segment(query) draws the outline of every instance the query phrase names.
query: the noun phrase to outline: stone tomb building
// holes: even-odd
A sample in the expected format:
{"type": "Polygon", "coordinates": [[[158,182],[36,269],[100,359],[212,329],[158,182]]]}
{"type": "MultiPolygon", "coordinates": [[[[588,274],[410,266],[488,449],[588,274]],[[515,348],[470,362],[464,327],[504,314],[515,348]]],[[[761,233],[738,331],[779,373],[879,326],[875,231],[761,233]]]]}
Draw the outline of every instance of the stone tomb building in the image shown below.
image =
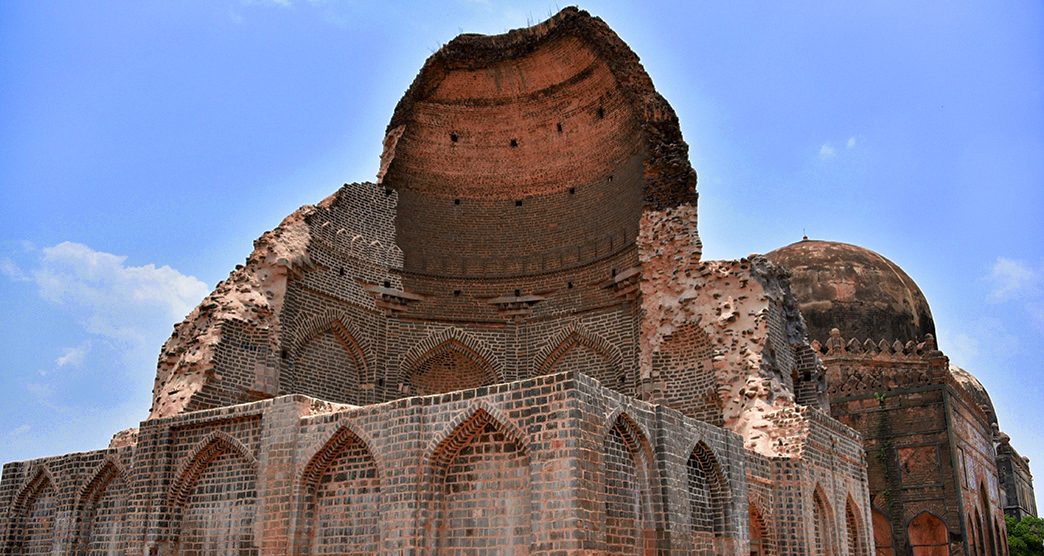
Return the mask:
{"type": "Polygon", "coordinates": [[[1008,553],[1004,513],[1019,516],[1036,513],[1028,464],[1011,446],[1009,437],[998,430],[996,413],[984,386],[968,372],[953,365],[934,342],[935,327],[925,295],[901,268],[873,251],[847,244],[805,239],[767,254],[767,258],[789,269],[791,289],[798,300],[812,346],[826,366],[825,382],[831,416],[860,432],[866,450],[876,551],[881,556],[904,554],[952,554],[988,555],[1008,553]]]}
{"type": "MultiPolygon", "coordinates": [[[[837,404],[829,379],[855,365],[821,342],[811,344],[785,269],[760,256],[734,261],[702,261],[697,226],[696,178],[672,108],[656,91],[636,56],[602,21],[570,7],[542,24],[496,36],[461,35],[431,56],[391,117],[376,183],[346,185],[318,204],[301,208],[255,242],[253,252],[176,329],[159,356],[152,408],[138,429],[117,433],[108,449],[6,464],[0,484],[0,543],[11,554],[499,554],[588,555],[605,554],[872,555],[880,511],[897,532],[915,500],[899,496],[879,500],[871,439],[858,412],[878,408],[878,400],[837,404]]],[[[969,469],[997,480],[989,441],[974,436],[982,408],[966,403],[969,469]]],[[[940,506],[932,515],[944,522],[948,547],[915,547],[916,554],[965,553],[965,516],[940,506]]],[[[928,340],[898,360],[925,373],[948,373],[933,345],[928,340]]],[[[989,485],[979,507],[983,525],[999,516],[998,492],[989,485]]],[[[981,492],[979,476],[966,478],[972,492],[981,492]]],[[[892,549],[898,555],[904,537],[895,531],[892,549]]],[[[940,439],[936,456],[953,459],[940,439]]],[[[884,394],[887,411],[902,399],[884,394]]],[[[858,365],[877,359],[860,350],[858,365]]]]}

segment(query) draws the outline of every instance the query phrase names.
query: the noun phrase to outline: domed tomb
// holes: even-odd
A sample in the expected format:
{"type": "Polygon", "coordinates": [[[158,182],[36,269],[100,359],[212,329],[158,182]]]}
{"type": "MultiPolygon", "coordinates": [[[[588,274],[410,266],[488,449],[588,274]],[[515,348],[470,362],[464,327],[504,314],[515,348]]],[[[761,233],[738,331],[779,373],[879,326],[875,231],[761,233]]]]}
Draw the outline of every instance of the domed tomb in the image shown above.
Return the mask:
{"type": "Polygon", "coordinates": [[[966,370],[955,365],[950,364],[949,370],[951,375],[971,397],[978,406],[984,411],[990,423],[994,425],[998,423],[996,412],[991,399],[985,387],[976,377],[966,370]]]}
{"type": "Polygon", "coordinates": [[[929,333],[936,334],[930,309],[925,297],[915,282],[896,264],[877,253],[866,248],[844,243],[804,239],[766,254],[771,261],[788,269],[791,274],[790,284],[804,318],[810,339],[827,340],[832,328],[838,328],[844,338],[896,341],[919,340],[929,333]]]}

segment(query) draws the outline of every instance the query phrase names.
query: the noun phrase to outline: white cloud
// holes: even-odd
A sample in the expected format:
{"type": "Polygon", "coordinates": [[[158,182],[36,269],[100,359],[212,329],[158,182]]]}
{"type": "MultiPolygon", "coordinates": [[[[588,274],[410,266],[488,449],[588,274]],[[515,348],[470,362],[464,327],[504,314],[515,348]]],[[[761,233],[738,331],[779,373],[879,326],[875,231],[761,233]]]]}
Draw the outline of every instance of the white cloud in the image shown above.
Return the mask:
{"type": "Polygon", "coordinates": [[[825,143],[820,147],[819,152],[819,158],[825,160],[833,157],[836,155],[836,151],[834,147],[829,144],[825,143]]]}
{"type": "Polygon", "coordinates": [[[30,277],[13,261],[8,258],[4,257],[0,259],[0,273],[15,281],[30,281],[30,277]]]}
{"type": "Polygon", "coordinates": [[[846,148],[851,149],[855,147],[857,143],[857,138],[854,136],[850,136],[852,137],[849,137],[846,143],[846,148]]]}
{"type": "Polygon", "coordinates": [[[31,430],[31,426],[28,424],[23,424],[9,431],[4,435],[6,439],[11,439],[17,437],[23,436],[31,430]]]}
{"type": "Polygon", "coordinates": [[[82,364],[86,356],[90,351],[92,346],[91,342],[87,341],[77,346],[66,348],[61,356],[55,360],[55,364],[60,368],[68,366],[78,367],[82,364]]]}
{"type": "Polygon", "coordinates": [[[31,273],[41,296],[54,303],[66,307],[79,317],[89,332],[118,340],[135,342],[143,339],[142,330],[152,326],[168,326],[184,317],[209,291],[208,286],[195,277],[182,274],[169,266],[156,266],[152,264],[133,266],[126,264],[126,257],[95,250],[83,244],[64,242],[55,246],[42,249],[41,265],[31,273]]]}
{"type": "Polygon", "coordinates": [[[991,285],[991,290],[988,297],[992,301],[998,302],[1013,299],[1024,295],[1034,288],[1040,277],[1029,265],[1024,262],[1003,257],[998,257],[994,263],[987,278],[991,285]]]}

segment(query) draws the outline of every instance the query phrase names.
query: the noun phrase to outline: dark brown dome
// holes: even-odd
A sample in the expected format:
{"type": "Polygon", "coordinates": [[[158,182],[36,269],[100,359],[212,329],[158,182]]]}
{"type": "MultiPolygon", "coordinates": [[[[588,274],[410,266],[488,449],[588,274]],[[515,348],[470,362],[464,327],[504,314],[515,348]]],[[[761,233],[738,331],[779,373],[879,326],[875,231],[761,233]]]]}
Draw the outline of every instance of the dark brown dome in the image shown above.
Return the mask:
{"type": "Polygon", "coordinates": [[[935,334],[935,328],[928,303],[915,282],[897,265],[871,250],[849,244],[805,239],[766,254],[772,262],[787,268],[791,273],[791,288],[797,299],[808,330],[809,338],[822,341],[828,338],[832,328],[838,328],[844,338],[894,341],[921,340],[926,333],[935,334]]]}
{"type": "Polygon", "coordinates": [[[975,402],[986,414],[988,419],[991,424],[997,424],[997,419],[996,412],[991,399],[983,384],[973,375],[969,372],[961,368],[951,364],[949,368],[950,372],[953,377],[972,398],[975,402]]]}

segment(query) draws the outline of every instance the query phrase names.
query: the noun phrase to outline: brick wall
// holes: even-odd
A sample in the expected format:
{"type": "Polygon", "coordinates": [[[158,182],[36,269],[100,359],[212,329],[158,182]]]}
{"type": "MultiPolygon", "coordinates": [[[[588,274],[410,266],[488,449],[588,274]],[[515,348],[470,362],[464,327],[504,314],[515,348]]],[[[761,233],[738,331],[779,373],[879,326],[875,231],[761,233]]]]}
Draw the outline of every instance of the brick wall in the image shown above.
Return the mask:
{"type": "MultiPolygon", "coordinates": [[[[845,496],[864,479],[857,467],[832,465],[833,482],[825,483],[827,455],[772,460],[744,450],[740,436],[607,389],[585,375],[569,372],[469,390],[358,407],[335,404],[297,395],[144,422],[136,446],[6,465],[0,488],[0,506],[12,516],[4,524],[7,548],[37,546],[42,550],[127,550],[137,554],[308,553],[387,554],[428,550],[434,553],[475,554],[510,551],[522,554],[584,553],[746,554],[750,540],[750,517],[755,506],[762,554],[808,554],[808,537],[801,529],[808,506],[802,485],[819,484],[843,525],[845,496]]],[[[804,417],[819,436],[836,438],[835,461],[856,444],[850,432],[810,414],[804,417]]],[[[804,452],[811,455],[825,450],[816,439],[804,452]]]]}

